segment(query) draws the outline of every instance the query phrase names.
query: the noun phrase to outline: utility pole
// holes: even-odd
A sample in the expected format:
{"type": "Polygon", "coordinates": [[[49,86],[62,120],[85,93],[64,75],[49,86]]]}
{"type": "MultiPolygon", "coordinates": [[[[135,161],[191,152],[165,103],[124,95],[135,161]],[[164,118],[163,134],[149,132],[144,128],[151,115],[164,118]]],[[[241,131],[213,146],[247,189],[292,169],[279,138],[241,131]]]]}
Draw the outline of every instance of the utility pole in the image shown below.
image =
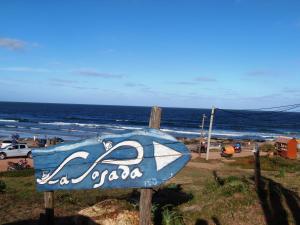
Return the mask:
{"type": "Polygon", "coordinates": [[[209,158],[209,154],[210,146],[211,138],[212,128],[214,116],[215,109],[214,105],[212,108],[210,120],[209,130],[208,137],[207,149],[206,154],[206,160],[210,159],[209,158]]]}
{"type": "Polygon", "coordinates": [[[202,116],[202,123],[200,127],[201,127],[201,131],[199,141],[199,145],[198,150],[199,156],[201,156],[202,144],[204,137],[204,124],[206,116],[204,113],[202,116]]]}
{"type": "Polygon", "coordinates": [[[201,132],[201,138],[204,138],[204,126],[206,115],[204,114],[202,115],[202,119],[201,132]]]}

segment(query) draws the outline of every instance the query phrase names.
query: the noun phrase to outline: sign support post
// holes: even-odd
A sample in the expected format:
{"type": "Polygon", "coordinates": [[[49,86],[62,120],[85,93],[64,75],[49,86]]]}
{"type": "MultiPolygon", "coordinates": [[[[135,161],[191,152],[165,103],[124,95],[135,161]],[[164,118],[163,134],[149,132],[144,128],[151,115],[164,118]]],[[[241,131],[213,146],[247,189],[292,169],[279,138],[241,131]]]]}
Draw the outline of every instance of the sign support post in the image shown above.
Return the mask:
{"type": "Polygon", "coordinates": [[[44,221],[46,225],[53,225],[54,223],[54,191],[47,191],[45,192],[44,193],[44,198],[45,216],[44,221]]]}
{"type": "MultiPolygon", "coordinates": [[[[140,220],[139,224],[142,225],[148,225],[152,224],[151,219],[152,198],[152,189],[150,188],[142,188],[140,191],[140,205],[139,210],[140,220]]],[[[150,119],[149,123],[149,127],[152,128],[158,129],[160,128],[161,116],[161,108],[154,106],[156,107],[152,107],[150,119]]]]}
{"type": "Polygon", "coordinates": [[[206,160],[210,159],[209,158],[210,145],[211,139],[212,127],[214,116],[215,108],[213,105],[211,113],[210,122],[208,137],[207,149],[206,154],[206,160]]]}

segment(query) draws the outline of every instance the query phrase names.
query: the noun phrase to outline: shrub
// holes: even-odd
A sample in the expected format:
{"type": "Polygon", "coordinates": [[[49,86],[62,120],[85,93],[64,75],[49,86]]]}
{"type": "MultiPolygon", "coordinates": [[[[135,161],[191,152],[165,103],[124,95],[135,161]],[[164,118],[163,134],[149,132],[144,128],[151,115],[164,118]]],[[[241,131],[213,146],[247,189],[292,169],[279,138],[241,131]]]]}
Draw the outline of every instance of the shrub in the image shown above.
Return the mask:
{"type": "Polygon", "coordinates": [[[8,171],[2,172],[1,171],[0,176],[5,177],[24,177],[33,176],[34,174],[34,169],[32,168],[28,169],[20,170],[12,171],[8,171]]]}
{"type": "Polygon", "coordinates": [[[273,144],[269,144],[267,143],[262,145],[259,147],[259,149],[260,151],[265,152],[275,152],[275,146],[273,144]]]}
{"type": "Polygon", "coordinates": [[[166,205],[164,208],[163,206],[162,219],[162,225],[182,225],[184,224],[182,216],[175,210],[170,210],[166,205]]]}
{"type": "Polygon", "coordinates": [[[224,186],[223,184],[221,193],[226,196],[231,196],[236,193],[246,193],[249,189],[249,184],[245,178],[236,177],[234,176],[230,176],[224,180],[224,186]]]}
{"type": "Polygon", "coordinates": [[[246,178],[242,177],[232,176],[228,176],[230,177],[222,178],[218,177],[218,179],[216,179],[212,182],[208,182],[205,184],[204,193],[216,193],[222,196],[231,196],[236,193],[247,193],[249,190],[249,183],[246,178]]]}
{"type": "Polygon", "coordinates": [[[6,185],[4,181],[0,180],[0,192],[4,192],[6,188],[6,185]]]}

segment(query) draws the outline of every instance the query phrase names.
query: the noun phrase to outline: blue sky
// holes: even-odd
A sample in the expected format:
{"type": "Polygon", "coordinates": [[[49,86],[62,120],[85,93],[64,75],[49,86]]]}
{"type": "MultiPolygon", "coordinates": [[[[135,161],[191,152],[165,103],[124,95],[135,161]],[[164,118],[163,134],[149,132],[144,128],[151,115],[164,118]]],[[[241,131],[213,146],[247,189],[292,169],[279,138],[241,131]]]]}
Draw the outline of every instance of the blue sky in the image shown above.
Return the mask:
{"type": "Polygon", "coordinates": [[[183,107],[208,108],[214,105],[221,108],[256,108],[300,103],[300,1],[294,0],[184,0],[159,0],[61,1],[28,1],[1,0],[0,8],[0,101],[22,101],[122,105],[153,105],[183,107]]]}

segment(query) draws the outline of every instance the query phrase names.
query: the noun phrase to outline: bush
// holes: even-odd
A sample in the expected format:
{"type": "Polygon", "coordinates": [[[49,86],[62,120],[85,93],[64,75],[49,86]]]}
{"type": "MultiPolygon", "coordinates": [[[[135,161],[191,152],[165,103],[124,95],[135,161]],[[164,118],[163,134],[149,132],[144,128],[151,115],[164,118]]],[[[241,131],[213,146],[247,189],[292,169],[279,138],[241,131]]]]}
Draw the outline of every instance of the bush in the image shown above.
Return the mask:
{"type": "Polygon", "coordinates": [[[204,193],[214,193],[218,194],[222,196],[231,196],[236,193],[247,193],[249,190],[249,183],[246,178],[242,177],[232,176],[231,176],[224,178],[220,178],[216,179],[212,182],[208,182],[205,184],[204,193]]]}
{"type": "Polygon", "coordinates": [[[0,192],[4,192],[6,188],[6,185],[4,181],[0,180],[0,192]]]}
{"type": "Polygon", "coordinates": [[[267,143],[262,145],[259,147],[259,149],[260,151],[265,152],[275,152],[275,146],[273,144],[269,144],[267,143]]]}
{"type": "Polygon", "coordinates": [[[8,171],[2,172],[1,171],[0,176],[5,177],[24,177],[33,176],[34,174],[34,169],[32,168],[28,169],[20,170],[12,171],[8,171]]]}
{"type": "Polygon", "coordinates": [[[231,196],[236,193],[246,193],[249,189],[249,185],[248,181],[244,178],[237,177],[233,176],[231,176],[224,179],[224,184],[222,187],[222,191],[221,193],[226,196],[231,196]]]}
{"type": "Polygon", "coordinates": [[[165,206],[163,209],[162,216],[162,225],[182,225],[184,224],[182,216],[175,210],[172,210],[167,207],[169,206],[165,206]]]}
{"type": "MultiPolygon", "coordinates": [[[[300,170],[300,161],[296,160],[286,159],[279,156],[275,156],[271,158],[265,156],[261,156],[260,158],[261,170],[272,171],[279,171],[283,169],[287,172],[289,173],[294,172],[299,172],[300,170]]],[[[254,160],[253,156],[247,156],[249,157],[236,158],[234,162],[229,163],[230,166],[238,166],[244,169],[253,169],[254,167],[254,160]]]]}

